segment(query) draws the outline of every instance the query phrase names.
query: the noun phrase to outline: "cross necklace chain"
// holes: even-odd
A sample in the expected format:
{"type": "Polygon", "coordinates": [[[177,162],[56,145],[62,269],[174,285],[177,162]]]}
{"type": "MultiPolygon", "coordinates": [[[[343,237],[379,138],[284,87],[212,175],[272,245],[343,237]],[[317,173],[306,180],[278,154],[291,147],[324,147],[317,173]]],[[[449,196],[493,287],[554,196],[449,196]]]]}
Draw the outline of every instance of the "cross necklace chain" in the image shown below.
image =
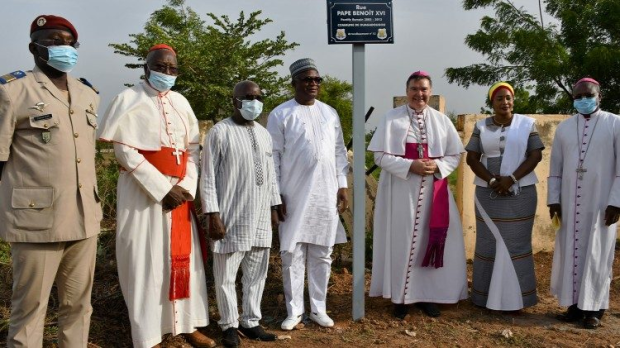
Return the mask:
{"type": "MultiPolygon", "coordinates": [[[[418,159],[423,159],[424,157],[424,150],[423,146],[422,141],[423,128],[421,123],[417,122],[418,126],[417,129],[417,133],[416,131],[416,127],[413,127],[413,126],[415,119],[414,115],[409,111],[409,107],[407,107],[407,112],[410,119],[410,126],[411,126],[413,130],[414,136],[416,138],[417,144],[418,159]]],[[[426,115],[424,115],[423,118],[424,128],[426,125],[426,115]]],[[[411,110],[415,113],[417,112],[413,110],[411,110]]]]}
{"type": "MultiPolygon", "coordinates": [[[[580,142],[579,133],[579,116],[577,119],[576,133],[577,131],[577,139],[579,146],[579,151],[578,156],[579,160],[577,169],[576,170],[579,180],[583,180],[584,175],[587,171],[587,168],[583,168],[583,164],[587,155],[590,145],[592,141],[588,141],[586,148],[582,151],[583,145],[583,136],[580,142]],[[583,152],[583,157],[582,155],[583,152]]],[[[592,127],[592,132],[589,139],[592,139],[597,125],[600,117],[597,117],[596,121],[593,128],[592,127]]],[[[585,127],[588,126],[584,123],[584,134],[585,132],[585,127]]],[[[583,121],[586,122],[588,121],[583,121]]]]}

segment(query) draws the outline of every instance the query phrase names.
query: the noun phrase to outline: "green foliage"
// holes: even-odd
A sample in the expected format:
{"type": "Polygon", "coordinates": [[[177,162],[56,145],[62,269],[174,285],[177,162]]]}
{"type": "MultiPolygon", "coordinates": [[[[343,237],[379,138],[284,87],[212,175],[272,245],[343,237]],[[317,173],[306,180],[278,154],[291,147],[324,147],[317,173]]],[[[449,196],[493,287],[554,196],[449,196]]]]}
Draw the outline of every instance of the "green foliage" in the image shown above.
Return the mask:
{"type": "Polygon", "coordinates": [[[265,109],[269,109],[276,105],[272,100],[277,100],[285,92],[288,81],[273,70],[284,63],[278,58],[299,44],[286,41],[284,31],[274,38],[252,42],[250,38],[273,20],[259,18],[261,11],[252,12],[247,17],[242,10],[237,20],[233,21],[225,14],[219,17],[212,13],[206,14],[214,24],[209,25],[195,12],[184,4],[185,0],[168,0],[168,5],[152,13],[144,28],[144,33],[130,34],[130,43],[110,44],[114,52],[125,56],[136,57],[139,61],[125,65],[132,69],[142,69],[149,48],[156,43],[166,43],[176,49],[179,68],[179,77],[176,85],[173,89],[181,93],[187,98],[198,118],[214,120],[230,115],[232,111],[231,95],[233,87],[237,82],[248,79],[257,82],[267,96],[265,109]]]}
{"type": "Polygon", "coordinates": [[[324,80],[321,87],[318,99],[336,109],[340,118],[345,145],[348,143],[352,136],[352,115],[353,111],[352,104],[352,93],[353,89],[351,83],[329,76],[324,76],[324,80]]]}
{"type": "Polygon", "coordinates": [[[116,220],[116,203],[117,191],[116,191],[119,172],[119,168],[114,156],[112,145],[108,143],[97,142],[97,149],[95,161],[96,167],[96,172],[98,189],[98,193],[103,212],[104,220],[116,220]]]}
{"type": "Polygon", "coordinates": [[[573,111],[571,93],[572,84],[584,76],[591,76],[601,83],[603,97],[602,108],[614,111],[620,110],[620,44],[620,3],[616,0],[545,0],[546,16],[552,16],[559,24],[549,25],[548,21],[539,18],[518,7],[511,0],[464,0],[464,8],[468,10],[491,7],[495,10],[495,17],[486,16],[482,18],[480,28],[476,33],[467,35],[465,42],[472,49],[484,55],[487,61],[463,67],[445,69],[449,80],[467,88],[472,84],[489,85],[501,80],[511,81],[514,87],[523,91],[519,97],[527,99],[515,106],[515,112],[526,113],[569,113],[573,111]],[[527,90],[535,92],[531,96],[527,90]]]}

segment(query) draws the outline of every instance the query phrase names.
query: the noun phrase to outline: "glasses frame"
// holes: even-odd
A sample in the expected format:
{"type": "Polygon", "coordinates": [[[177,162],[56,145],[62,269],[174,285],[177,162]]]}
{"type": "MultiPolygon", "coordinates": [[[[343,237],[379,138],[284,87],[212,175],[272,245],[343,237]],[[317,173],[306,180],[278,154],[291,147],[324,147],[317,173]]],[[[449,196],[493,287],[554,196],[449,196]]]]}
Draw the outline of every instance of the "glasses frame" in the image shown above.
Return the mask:
{"type": "Polygon", "coordinates": [[[234,99],[240,102],[242,102],[245,100],[251,101],[253,100],[257,100],[261,102],[263,101],[264,97],[263,95],[248,95],[250,94],[243,96],[234,96],[234,99]],[[242,98],[244,99],[239,99],[242,98]]]}
{"type": "Polygon", "coordinates": [[[303,78],[296,78],[297,81],[300,81],[306,84],[310,84],[313,82],[317,84],[317,85],[321,85],[324,81],[325,80],[321,77],[315,77],[307,76],[303,78]]]}

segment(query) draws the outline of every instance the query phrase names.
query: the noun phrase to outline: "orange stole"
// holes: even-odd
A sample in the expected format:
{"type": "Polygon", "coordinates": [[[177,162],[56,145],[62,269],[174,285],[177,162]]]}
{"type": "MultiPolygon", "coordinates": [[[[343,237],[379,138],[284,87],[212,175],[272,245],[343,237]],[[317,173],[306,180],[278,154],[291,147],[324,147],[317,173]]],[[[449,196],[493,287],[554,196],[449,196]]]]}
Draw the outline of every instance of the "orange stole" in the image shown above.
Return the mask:
{"type": "MultiPolygon", "coordinates": [[[[171,301],[184,298],[189,298],[190,294],[190,264],[191,242],[191,215],[190,202],[185,202],[172,211],[172,218],[170,247],[171,251],[171,264],[169,298],[171,301]]],[[[177,150],[167,147],[161,147],[160,151],[139,151],[145,158],[150,163],[164,175],[176,177],[181,180],[185,177],[188,158],[187,152],[183,152],[179,156],[180,164],[177,164],[177,158],[173,153],[177,150]]]]}

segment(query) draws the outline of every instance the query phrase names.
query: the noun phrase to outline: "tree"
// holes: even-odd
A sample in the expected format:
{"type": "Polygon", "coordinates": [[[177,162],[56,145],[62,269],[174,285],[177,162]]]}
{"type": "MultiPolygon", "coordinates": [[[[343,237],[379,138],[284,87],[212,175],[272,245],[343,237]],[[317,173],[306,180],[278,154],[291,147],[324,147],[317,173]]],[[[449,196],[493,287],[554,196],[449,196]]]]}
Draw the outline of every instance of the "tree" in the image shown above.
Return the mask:
{"type": "Polygon", "coordinates": [[[281,56],[299,44],[287,42],[283,31],[273,39],[268,39],[252,42],[250,38],[273,20],[259,18],[261,11],[252,12],[247,18],[243,11],[235,22],[225,15],[219,17],[212,13],[207,14],[214,24],[208,26],[195,11],[184,5],[185,0],[168,0],[168,4],[152,13],[144,28],[144,33],[128,35],[132,38],[129,43],[109,44],[119,54],[138,58],[138,62],[125,65],[132,69],[142,69],[148,49],[155,43],[166,43],[175,48],[180,69],[177,84],[173,89],[181,93],[187,98],[198,118],[215,120],[233,113],[230,99],[235,83],[248,79],[256,81],[267,96],[265,108],[270,108],[275,100],[286,91],[288,81],[277,74],[273,69],[283,64],[281,56]]]}
{"type": "Polygon", "coordinates": [[[339,115],[345,144],[348,143],[352,136],[352,116],[353,112],[352,103],[352,86],[349,82],[343,81],[331,76],[324,76],[324,80],[321,87],[318,99],[336,109],[339,115]]]}
{"type": "Polygon", "coordinates": [[[527,102],[515,107],[515,112],[526,113],[569,113],[573,112],[571,92],[572,86],[580,77],[591,76],[601,83],[603,97],[602,108],[614,111],[620,110],[620,2],[616,0],[544,0],[547,15],[553,17],[556,24],[545,23],[541,10],[539,19],[508,0],[464,0],[464,8],[468,10],[490,7],[494,7],[495,17],[486,16],[481,19],[481,28],[474,34],[467,35],[465,42],[472,49],[484,55],[488,62],[474,64],[464,67],[446,69],[447,80],[468,88],[472,84],[489,86],[495,82],[503,80],[511,82],[515,88],[534,91],[520,94],[527,97],[527,102]]]}

